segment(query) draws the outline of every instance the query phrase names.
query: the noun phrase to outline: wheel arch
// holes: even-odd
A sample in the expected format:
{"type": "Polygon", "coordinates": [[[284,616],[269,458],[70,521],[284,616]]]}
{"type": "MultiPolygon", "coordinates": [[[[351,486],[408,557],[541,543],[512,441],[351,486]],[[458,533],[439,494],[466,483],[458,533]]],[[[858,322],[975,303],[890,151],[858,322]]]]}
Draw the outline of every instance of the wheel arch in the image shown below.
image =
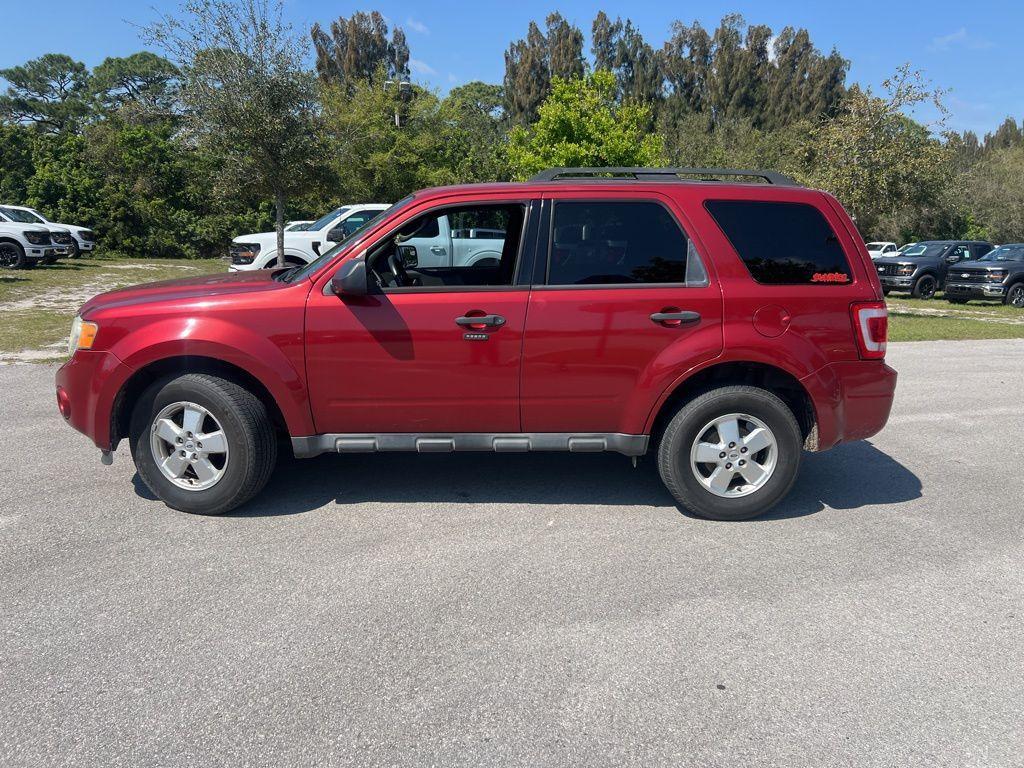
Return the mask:
{"type": "Polygon", "coordinates": [[[705,392],[722,386],[735,385],[755,386],[774,393],[782,399],[792,411],[799,425],[806,450],[816,450],[818,443],[818,419],[813,398],[797,377],[782,368],[767,363],[751,361],[730,361],[717,363],[701,368],[674,385],[653,412],[648,424],[648,432],[655,443],[675,413],[683,404],[705,392]]]}

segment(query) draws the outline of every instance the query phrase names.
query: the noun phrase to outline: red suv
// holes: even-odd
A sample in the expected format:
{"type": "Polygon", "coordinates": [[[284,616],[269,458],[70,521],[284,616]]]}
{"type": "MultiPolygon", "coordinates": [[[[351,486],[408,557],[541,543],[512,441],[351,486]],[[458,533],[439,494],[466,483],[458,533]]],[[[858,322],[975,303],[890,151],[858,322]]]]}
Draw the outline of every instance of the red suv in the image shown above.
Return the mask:
{"type": "Polygon", "coordinates": [[[786,496],[796,477],[803,450],[821,450],[876,434],[888,420],[897,374],[884,363],[888,319],[879,281],[856,227],[834,198],[771,172],[694,169],[550,169],[526,183],[464,185],[411,194],[307,266],[157,283],[104,294],[84,304],[71,332],[72,358],[57,372],[57,399],[63,417],[100,447],[105,463],[121,438],[128,438],[140,477],[172,508],[200,514],[222,514],[256,495],[273,471],[281,435],[298,458],[327,452],[614,451],[634,458],[654,451],[662,478],[678,502],[699,516],[734,520],[762,514],[786,496]]]}

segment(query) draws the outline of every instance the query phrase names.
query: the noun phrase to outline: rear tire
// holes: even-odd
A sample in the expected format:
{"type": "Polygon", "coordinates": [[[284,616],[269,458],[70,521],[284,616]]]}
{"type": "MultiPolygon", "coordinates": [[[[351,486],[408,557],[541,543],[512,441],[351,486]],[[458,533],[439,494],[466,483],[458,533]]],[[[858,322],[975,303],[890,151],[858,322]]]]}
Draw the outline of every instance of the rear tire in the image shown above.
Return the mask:
{"type": "Polygon", "coordinates": [[[788,494],[796,478],[802,456],[802,438],[799,426],[791,410],[779,397],[763,389],[746,385],[723,387],[706,392],[682,406],[666,427],[658,448],[658,467],[662,480],[679,504],[699,516],[713,520],[732,521],[748,519],[764,514],[788,494]],[[739,438],[730,440],[727,428],[736,416],[739,438]],[[700,452],[717,443],[712,457],[700,452]],[[712,425],[717,420],[723,420],[723,433],[712,425]],[[719,479],[727,478],[724,488],[713,478],[720,472],[719,479]],[[771,447],[756,449],[766,439],[771,447]],[[746,469],[739,469],[739,461],[747,462],[746,469]],[[759,439],[755,431],[767,430],[767,437],[762,431],[759,439]],[[764,470],[767,479],[756,478],[764,470]]]}
{"type": "Polygon", "coordinates": [[[938,283],[935,277],[931,275],[923,275],[916,281],[912,291],[912,296],[915,298],[926,299],[933,299],[938,289],[938,283]]]}
{"type": "Polygon", "coordinates": [[[277,439],[265,406],[256,396],[236,383],[209,374],[186,374],[179,377],[157,381],[146,390],[135,405],[131,421],[130,436],[131,450],[139,475],[148,488],[170,507],[193,514],[216,515],[225,513],[245,503],[261,490],[271,475],[277,459],[277,439]],[[205,472],[198,471],[203,459],[201,437],[208,436],[209,460],[205,472]],[[190,411],[205,413],[189,432],[184,413],[190,411]],[[182,439],[161,439],[163,426],[182,439]],[[214,468],[216,478],[203,487],[205,473],[214,468]],[[220,451],[212,450],[215,445],[223,446],[223,459],[220,451]],[[173,454],[175,464],[169,464],[170,457],[163,454],[173,454]],[[212,437],[221,432],[219,440],[212,437]]]}
{"type": "Polygon", "coordinates": [[[25,268],[28,264],[23,248],[19,244],[12,242],[0,242],[0,268],[7,269],[18,269],[25,268]]]}

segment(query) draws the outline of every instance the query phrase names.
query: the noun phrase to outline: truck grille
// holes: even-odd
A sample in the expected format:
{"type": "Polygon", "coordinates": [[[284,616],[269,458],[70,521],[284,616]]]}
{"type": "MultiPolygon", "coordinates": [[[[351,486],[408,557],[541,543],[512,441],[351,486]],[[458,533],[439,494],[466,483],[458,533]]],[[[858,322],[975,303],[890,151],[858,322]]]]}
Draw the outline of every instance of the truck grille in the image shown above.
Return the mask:
{"type": "Polygon", "coordinates": [[[947,281],[959,283],[989,283],[993,282],[989,277],[990,273],[986,270],[959,270],[951,267],[947,275],[947,281]]]}
{"type": "Polygon", "coordinates": [[[70,245],[73,243],[73,239],[70,233],[66,232],[51,232],[51,238],[54,243],[61,245],[70,245]]]}
{"type": "Polygon", "coordinates": [[[879,275],[888,276],[896,276],[897,265],[893,264],[882,264],[877,267],[879,275]]]}

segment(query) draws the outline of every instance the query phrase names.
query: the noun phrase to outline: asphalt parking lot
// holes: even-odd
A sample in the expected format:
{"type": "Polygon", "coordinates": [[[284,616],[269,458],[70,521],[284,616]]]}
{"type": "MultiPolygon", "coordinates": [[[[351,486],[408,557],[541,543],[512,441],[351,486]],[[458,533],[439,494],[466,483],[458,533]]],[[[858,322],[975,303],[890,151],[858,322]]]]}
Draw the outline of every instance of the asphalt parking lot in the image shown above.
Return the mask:
{"type": "Polygon", "coordinates": [[[734,524],[699,521],[676,510],[652,468],[614,455],[394,455],[326,457],[283,465],[259,500],[232,516],[208,519],[175,513],[147,496],[122,445],[111,468],[100,466],[98,450],[63,424],[53,403],[51,365],[0,366],[4,438],[0,443],[0,766],[110,765],[380,765],[1021,766],[1024,729],[1024,341],[915,343],[891,346],[890,363],[902,373],[893,419],[878,438],[807,458],[793,496],[768,519],[734,524]]]}

